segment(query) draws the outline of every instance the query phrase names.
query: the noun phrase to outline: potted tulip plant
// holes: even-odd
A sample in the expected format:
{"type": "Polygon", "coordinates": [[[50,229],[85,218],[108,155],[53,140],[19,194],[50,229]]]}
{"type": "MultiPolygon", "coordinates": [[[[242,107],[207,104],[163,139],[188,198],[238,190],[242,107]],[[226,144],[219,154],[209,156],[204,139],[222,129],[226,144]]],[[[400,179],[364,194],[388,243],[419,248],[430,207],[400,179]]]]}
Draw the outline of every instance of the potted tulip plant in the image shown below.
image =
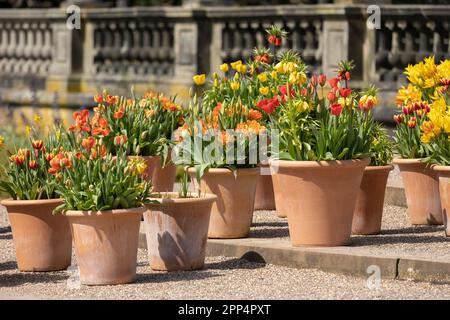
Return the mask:
{"type": "Polygon", "coordinates": [[[243,68],[232,79],[215,77],[213,85],[206,91],[202,105],[199,104],[196,95],[192,99],[184,125],[177,130],[175,137],[178,144],[173,148],[177,155],[183,152],[184,156],[179,158],[175,163],[190,166],[188,172],[197,189],[202,193],[211,193],[218,196],[217,200],[212,207],[208,237],[213,238],[240,238],[248,236],[252,220],[257,179],[259,174],[258,136],[265,134],[265,127],[252,116],[252,111],[242,104],[239,94],[242,86],[246,85],[246,79],[242,77],[243,68]],[[230,101],[217,102],[210,97],[218,90],[232,97],[230,101]]]}
{"type": "Polygon", "coordinates": [[[439,186],[437,174],[424,160],[429,157],[432,151],[431,146],[426,143],[429,136],[421,137],[421,128],[425,122],[429,121],[429,114],[434,101],[439,97],[440,83],[448,77],[448,62],[443,62],[439,65],[435,64],[434,57],[430,57],[415,65],[408,66],[405,72],[410,83],[399,90],[397,97],[397,105],[402,111],[393,117],[397,124],[395,134],[396,149],[400,157],[394,159],[394,163],[399,166],[404,183],[409,215],[412,225],[437,224],[443,224],[443,219],[439,193],[439,186]]]}
{"type": "Polygon", "coordinates": [[[179,193],[171,192],[152,193],[150,197],[151,202],[145,205],[148,209],[144,214],[144,221],[146,233],[147,245],[150,266],[153,270],[168,271],[193,270],[204,268],[206,245],[212,204],[216,200],[217,196],[212,194],[199,194],[189,192],[188,172],[184,171],[181,180],[181,187],[179,193]]]}
{"type": "MultiPolygon", "coordinates": [[[[103,136],[103,143],[107,152],[116,153],[115,139],[119,136],[126,137],[129,141],[126,152],[129,157],[139,156],[143,157],[147,163],[147,175],[152,182],[155,191],[172,191],[176,173],[176,168],[170,160],[170,143],[173,132],[183,121],[181,105],[177,104],[175,100],[153,92],[146,93],[142,98],[136,98],[132,90],[132,98],[109,95],[105,90],[101,95],[96,95],[94,99],[97,105],[94,109],[94,114],[89,124],[87,111],[83,111],[84,118],[79,116],[80,112],[75,113],[74,117],[85,123],[80,126],[85,129],[84,139],[90,134],[103,136]]],[[[70,129],[80,131],[79,126],[75,125],[70,129]]]]}
{"type": "Polygon", "coordinates": [[[72,234],[77,262],[79,267],[81,284],[96,285],[119,284],[132,282],[136,276],[136,266],[140,223],[145,209],[144,204],[150,192],[151,183],[145,179],[146,162],[141,158],[137,157],[131,158],[127,157],[127,144],[124,140],[116,141],[116,152],[114,158],[112,154],[101,151],[105,148],[102,140],[92,137],[94,142],[90,146],[85,145],[76,150],[69,152],[61,151],[56,157],[61,160],[52,164],[51,170],[54,175],[59,176],[62,182],[57,191],[65,201],[54,211],[61,212],[68,218],[72,234]]]}
{"type": "Polygon", "coordinates": [[[450,128],[450,94],[449,90],[450,80],[450,60],[446,60],[447,68],[446,79],[441,79],[438,85],[437,94],[438,98],[431,104],[431,110],[428,115],[428,120],[424,121],[421,127],[422,135],[422,142],[430,146],[432,151],[427,159],[427,163],[431,165],[433,170],[438,174],[439,182],[439,187],[440,201],[443,212],[443,220],[445,227],[446,236],[450,236],[449,218],[450,206],[450,190],[449,186],[450,180],[450,128]]]}
{"type": "MultiPolygon", "coordinates": [[[[365,169],[356,202],[352,225],[352,234],[365,235],[376,234],[380,233],[381,229],[382,218],[386,186],[389,174],[393,167],[391,163],[393,158],[392,143],[386,132],[380,124],[375,124],[371,133],[371,156],[370,163],[365,169]]],[[[372,92],[372,94],[364,95],[360,100],[359,107],[367,112],[371,112],[372,107],[375,106],[377,101],[376,92],[372,92]]]]}
{"type": "Polygon", "coordinates": [[[270,161],[271,170],[277,171],[278,179],[274,179],[274,189],[277,208],[283,202],[283,209],[287,214],[291,241],[294,246],[335,246],[349,244],[354,208],[364,169],[369,162],[371,141],[370,137],[374,124],[371,114],[357,107],[358,93],[348,87],[353,63],[345,61],[340,62],[336,78],[330,79],[331,90],[325,95],[324,87],[313,79],[305,80],[305,65],[298,55],[291,54],[288,59],[282,59],[279,63],[282,72],[294,74],[286,84],[286,88],[279,99],[280,105],[272,115],[274,119],[271,123],[270,130],[279,130],[279,151],[270,161]]]}
{"type": "Polygon", "coordinates": [[[27,145],[19,149],[9,157],[9,162],[4,169],[3,180],[0,181],[0,190],[8,194],[10,198],[0,202],[7,209],[12,231],[17,263],[19,271],[50,271],[66,269],[71,263],[72,244],[69,225],[65,217],[52,215],[53,210],[64,202],[55,191],[61,178],[48,173],[53,163],[59,161],[55,156],[62,144],[59,130],[54,130],[43,140],[36,137],[36,132],[31,128],[31,130],[27,145]]]}

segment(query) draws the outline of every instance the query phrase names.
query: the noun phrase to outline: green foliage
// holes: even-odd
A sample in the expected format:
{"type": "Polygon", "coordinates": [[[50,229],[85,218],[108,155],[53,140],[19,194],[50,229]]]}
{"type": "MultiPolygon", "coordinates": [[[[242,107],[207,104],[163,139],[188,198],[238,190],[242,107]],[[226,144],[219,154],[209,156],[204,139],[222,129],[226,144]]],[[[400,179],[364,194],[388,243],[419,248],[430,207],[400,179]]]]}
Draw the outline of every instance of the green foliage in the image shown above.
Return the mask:
{"type": "Polygon", "coordinates": [[[393,157],[393,144],[385,129],[383,128],[381,124],[377,123],[374,127],[371,136],[372,141],[370,150],[372,155],[371,158],[370,166],[383,166],[391,164],[393,157]]]}
{"type": "Polygon", "coordinates": [[[114,158],[110,153],[104,158],[100,157],[93,159],[88,158],[88,154],[84,154],[80,157],[71,156],[72,166],[63,168],[60,173],[62,182],[57,192],[66,202],[54,211],[76,210],[83,211],[102,211],[116,209],[125,209],[141,207],[147,202],[151,187],[151,183],[144,180],[141,173],[145,170],[142,159],[134,158],[129,160],[124,150],[119,150],[118,155],[114,158]]]}
{"type": "Polygon", "coordinates": [[[2,177],[0,181],[0,191],[5,192],[15,200],[28,200],[51,199],[57,198],[56,189],[58,183],[56,177],[52,175],[48,172],[50,165],[47,155],[58,152],[59,148],[63,145],[60,136],[60,129],[53,129],[43,141],[35,139],[31,136],[25,143],[21,144],[22,148],[14,147],[14,152],[7,151],[10,155],[7,162],[2,165],[2,177]]]}

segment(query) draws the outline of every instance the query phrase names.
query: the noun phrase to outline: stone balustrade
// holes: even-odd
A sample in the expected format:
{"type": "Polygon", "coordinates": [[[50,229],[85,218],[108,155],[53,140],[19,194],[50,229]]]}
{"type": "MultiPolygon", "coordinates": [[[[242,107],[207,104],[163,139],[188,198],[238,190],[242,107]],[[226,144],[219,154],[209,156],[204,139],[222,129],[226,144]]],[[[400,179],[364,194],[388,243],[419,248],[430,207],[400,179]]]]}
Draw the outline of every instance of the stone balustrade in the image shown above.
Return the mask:
{"type": "Polygon", "coordinates": [[[0,10],[0,103],[12,105],[37,105],[65,107],[76,107],[92,103],[91,96],[106,87],[115,92],[127,94],[133,84],[138,93],[152,89],[186,98],[194,74],[214,72],[221,63],[250,58],[254,46],[266,46],[265,29],[271,24],[283,25],[289,32],[289,40],[283,44],[282,50],[292,48],[299,51],[314,73],[322,72],[331,75],[340,59],[353,59],[357,67],[354,72],[354,79],[357,85],[377,84],[383,91],[383,105],[392,107],[395,90],[405,81],[403,70],[405,66],[433,54],[439,59],[450,58],[450,6],[381,5],[381,28],[376,31],[366,27],[368,15],[366,5],[286,5],[279,6],[245,7],[102,8],[81,10],[81,29],[71,29],[66,26],[67,15],[64,9],[0,10]]]}

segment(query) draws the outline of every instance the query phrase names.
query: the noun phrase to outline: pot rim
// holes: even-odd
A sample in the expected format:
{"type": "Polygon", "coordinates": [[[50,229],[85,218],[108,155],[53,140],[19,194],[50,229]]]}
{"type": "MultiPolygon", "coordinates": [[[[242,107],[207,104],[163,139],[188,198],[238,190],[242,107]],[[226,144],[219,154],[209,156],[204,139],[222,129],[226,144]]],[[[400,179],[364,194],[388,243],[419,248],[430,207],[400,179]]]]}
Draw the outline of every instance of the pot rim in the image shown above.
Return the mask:
{"type": "Polygon", "coordinates": [[[365,171],[386,171],[384,170],[390,171],[394,169],[394,165],[390,164],[389,165],[379,166],[366,166],[365,171]]]}
{"type": "Polygon", "coordinates": [[[395,157],[393,160],[393,164],[427,164],[424,162],[420,160],[426,159],[424,158],[407,158],[395,157]]]}
{"type": "Polygon", "coordinates": [[[146,211],[146,207],[140,207],[136,208],[122,209],[117,209],[102,211],[88,211],[68,210],[63,212],[62,214],[69,217],[89,217],[94,216],[101,217],[99,216],[119,215],[139,213],[141,214],[146,211]]]}
{"type": "Polygon", "coordinates": [[[15,200],[11,198],[9,198],[0,201],[0,205],[12,207],[15,206],[20,206],[50,204],[60,204],[64,203],[64,199],[60,198],[52,199],[29,200],[15,200]]]}
{"type": "Polygon", "coordinates": [[[302,161],[280,160],[275,160],[273,159],[269,160],[269,164],[273,167],[276,162],[280,167],[307,167],[316,168],[325,167],[344,166],[348,166],[352,167],[358,165],[366,165],[370,163],[370,158],[362,158],[364,159],[341,160],[306,161],[302,161]]]}
{"type": "Polygon", "coordinates": [[[437,165],[433,165],[431,168],[436,171],[441,172],[450,172],[450,166],[437,165]]]}
{"type": "MultiPolygon", "coordinates": [[[[259,165],[258,167],[250,168],[239,168],[235,170],[240,174],[238,175],[241,175],[259,173],[260,169],[259,165]]],[[[208,173],[223,174],[231,174],[234,172],[230,169],[226,168],[210,168],[206,170],[205,169],[205,173],[210,172],[208,173]]],[[[196,169],[194,167],[190,167],[186,169],[188,172],[195,173],[196,169]]]]}
{"type": "MultiPolygon", "coordinates": [[[[202,197],[178,198],[155,198],[150,197],[147,199],[158,201],[158,203],[150,203],[144,205],[148,206],[146,207],[151,206],[167,205],[174,204],[188,204],[202,202],[211,202],[216,201],[217,197],[217,195],[209,193],[205,193],[207,194],[202,194],[202,197]]],[[[159,192],[159,194],[172,195],[178,195],[178,193],[176,192],[159,192]]]]}

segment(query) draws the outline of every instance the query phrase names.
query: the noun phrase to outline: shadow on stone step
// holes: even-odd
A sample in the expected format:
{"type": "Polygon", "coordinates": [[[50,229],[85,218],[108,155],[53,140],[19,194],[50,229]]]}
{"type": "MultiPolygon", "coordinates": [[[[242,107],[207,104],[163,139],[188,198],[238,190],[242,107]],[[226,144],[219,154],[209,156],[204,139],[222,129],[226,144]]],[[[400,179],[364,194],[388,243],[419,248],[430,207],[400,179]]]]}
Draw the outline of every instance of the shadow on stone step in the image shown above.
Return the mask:
{"type": "Polygon", "coordinates": [[[0,271],[12,270],[17,269],[17,265],[16,261],[8,261],[6,262],[0,262],[0,271]]]}
{"type": "Polygon", "coordinates": [[[402,236],[380,235],[374,235],[372,236],[357,236],[351,238],[351,246],[355,247],[358,246],[376,246],[390,244],[408,244],[415,243],[419,244],[432,243],[450,243],[450,239],[445,237],[444,235],[440,236],[422,236],[408,235],[402,236]]]}
{"type": "Polygon", "coordinates": [[[428,226],[413,226],[404,228],[390,229],[385,229],[381,231],[381,235],[408,234],[420,234],[427,233],[440,232],[444,232],[444,227],[440,225],[432,225],[428,226]]]}

